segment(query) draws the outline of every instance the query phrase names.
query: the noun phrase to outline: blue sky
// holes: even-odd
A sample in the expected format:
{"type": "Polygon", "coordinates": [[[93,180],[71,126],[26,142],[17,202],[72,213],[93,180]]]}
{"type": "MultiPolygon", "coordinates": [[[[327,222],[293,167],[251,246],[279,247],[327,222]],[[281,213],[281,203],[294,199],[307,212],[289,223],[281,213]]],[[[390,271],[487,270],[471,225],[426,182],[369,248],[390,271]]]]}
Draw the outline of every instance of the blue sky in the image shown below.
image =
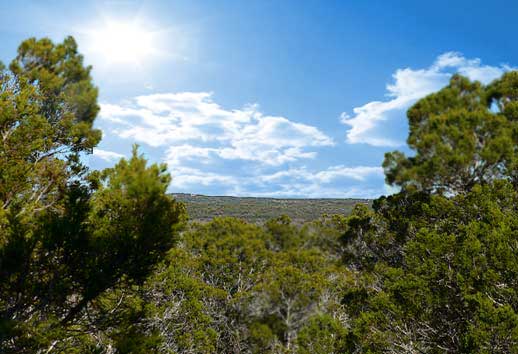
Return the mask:
{"type": "Polygon", "coordinates": [[[0,59],[7,63],[15,54],[17,45],[25,38],[47,36],[59,42],[69,33],[75,37],[87,63],[93,65],[94,80],[100,89],[101,112],[95,124],[104,132],[103,142],[86,161],[93,168],[110,167],[122,156],[127,156],[135,142],[152,162],[168,162],[173,179],[170,191],[220,195],[244,195],[286,197],[374,197],[389,193],[380,166],[385,152],[397,149],[405,151],[407,128],[405,111],[413,102],[445,85],[451,73],[458,72],[483,82],[489,82],[518,63],[518,49],[513,36],[518,3],[507,1],[480,2],[458,1],[275,1],[27,1],[0,1],[0,59]]]}

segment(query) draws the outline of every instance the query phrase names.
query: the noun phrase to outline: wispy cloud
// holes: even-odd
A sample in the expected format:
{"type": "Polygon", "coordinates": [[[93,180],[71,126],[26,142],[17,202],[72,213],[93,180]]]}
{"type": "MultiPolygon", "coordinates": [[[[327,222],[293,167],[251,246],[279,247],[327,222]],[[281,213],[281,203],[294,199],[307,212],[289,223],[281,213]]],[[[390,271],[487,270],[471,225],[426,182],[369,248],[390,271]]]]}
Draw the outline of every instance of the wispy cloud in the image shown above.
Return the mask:
{"type": "Polygon", "coordinates": [[[468,77],[473,80],[478,80],[486,84],[498,77],[511,68],[506,65],[495,66],[483,65],[479,58],[471,59],[465,58],[462,54],[455,52],[448,52],[439,56],[431,66],[423,69],[413,69],[409,68],[399,69],[393,74],[393,83],[386,85],[388,100],[372,101],[362,106],[354,108],[352,116],[345,111],[341,116],[341,122],[350,127],[346,134],[346,141],[352,144],[363,143],[374,146],[380,146],[395,147],[404,145],[404,136],[408,132],[393,128],[407,127],[404,123],[406,119],[405,111],[419,99],[445,86],[453,73],[457,72],[468,77]]]}
{"type": "Polygon", "coordinates": [[[225,188],[225,194],[236,189],[240,184],[240,178],[237,176],[220,174],[215,172],[203,171],[199,169],[187,167],[178,167],[172,170],[173,178],[172,186],[184,190],[194,187],[203,186],[219,186],[225,188]]]}
{"type": "Polygon", "coordinates": [[[221,194],[265,196],[272,197],[344,197],[373,198],[386,193],[386,189],[381,184],[379,188],[368,188],[361,183],[370,178],[380,178],[383,174],[382,168],[378,167],[364,166],[347,167],[343,166],[333,166],[324,170],[318,171],[311,171],[305,167],[285,169],[271,173],[247,175],[228,175],[192,168],[180,167],[172,169],[173,179],[172,185],[174,189],[187,191],[199,186],[212,186],[221,194]],[[344,180],[349,182],[351,188],[342,188],[344,180]]]}
{"type": "Polygon", "coordinates": [[[92,155],[103,160],[110,162],[116,161],[126,156],[124,155],[116,152],[104,150],[103,149],[95,148],[92,155]]]}

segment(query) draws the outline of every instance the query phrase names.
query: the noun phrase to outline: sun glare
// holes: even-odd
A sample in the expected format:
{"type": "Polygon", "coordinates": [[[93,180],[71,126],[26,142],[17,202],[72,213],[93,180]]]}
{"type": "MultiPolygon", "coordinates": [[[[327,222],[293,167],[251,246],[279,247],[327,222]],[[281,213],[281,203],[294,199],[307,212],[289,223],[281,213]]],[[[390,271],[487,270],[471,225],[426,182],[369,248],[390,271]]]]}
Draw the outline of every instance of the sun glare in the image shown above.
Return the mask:
{"type": "Polygon", "coordinates": [[[105,62],[113,64],[124,64],[124,63],[141,65],[152,57],[157,51],[155,33],[145,28],[140,24],[136,22],[128,22],[108,21],[97,28],[89,31],[89,46],[91,51],[96,53],[96,55],[101,57],[105,62]]]}

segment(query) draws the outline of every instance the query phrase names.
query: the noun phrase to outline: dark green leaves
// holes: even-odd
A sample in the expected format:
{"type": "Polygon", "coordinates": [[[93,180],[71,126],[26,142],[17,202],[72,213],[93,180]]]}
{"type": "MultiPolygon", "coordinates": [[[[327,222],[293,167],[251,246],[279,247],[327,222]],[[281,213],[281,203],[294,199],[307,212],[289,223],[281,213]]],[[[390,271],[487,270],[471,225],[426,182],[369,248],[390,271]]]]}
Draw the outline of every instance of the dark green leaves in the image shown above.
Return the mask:
{"type": "Polygon", "coordinates": [[[398,151],[386,154],[383,165],[386,175],[386,179],[389,184],[401,186],[405,190],[420,190],[439,193],[454,194],[469,191],[476,184],[487,183],[497,179],[509,179],[515,183],[515,169],[518,157],[516,149],[518,141],[516,121],[514,115],[513,91],[518,81],[514,79],[516,73],[510,73],[486,87],[457,75],[452,78],[449,86],[418,101],[407,113],[410,127],[408,144],[415,152],[415,156],[407,157],[398,151]],[[501,108],[495,111],[494,106],[501,108]]]}

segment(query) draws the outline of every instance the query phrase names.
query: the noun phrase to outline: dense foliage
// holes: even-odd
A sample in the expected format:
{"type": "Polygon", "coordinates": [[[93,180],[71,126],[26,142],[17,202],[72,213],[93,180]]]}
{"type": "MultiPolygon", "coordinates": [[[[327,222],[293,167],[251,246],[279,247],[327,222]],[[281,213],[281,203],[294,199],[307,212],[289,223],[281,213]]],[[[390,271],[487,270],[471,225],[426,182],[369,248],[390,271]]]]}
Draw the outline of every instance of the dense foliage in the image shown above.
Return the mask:
{"type": "Polygon", "coordinates": [[[345,301],[351,314],[355,318],[353,322],[355,346],[363,351],[381,352],[474,353],[509,353],[518,351],[518,222],[518,195],[509,182],[501,181],[486,186],[475,186],[471,192],[451,198],[421,194],[392,196],[378,200],[373,211],[360,211],[351,216],[352,223],[345,240],[348,246],[346,264],[359,271],[362,287],[349,289],[345,301]]]}
{"type": "Polygon", "coordinates": [[[516,172],[518,137],[518,73],[511,72],[487,86],[454,75],[448,87],[417,102],[408,112],[410,127],[409,145],[416,153],[409,158],[399,152],[387,154],[384,165],[388,182],[401,187],[401,193],[375,200],[372,205],[358,204],[350,215],[327,215],[303,225],[282,214],[260,225],[220,216],[206,223],[186,222],[185,208],[166,193],[170,179],[165,165],[148,165],[135,146],[131,159],[123,159],[112,168],[91,173],[81,163],[81,154],[88,153],[98,142],[101,134],[92,127],[97,111],[97,92],[72,38],[57,46],[48,40],[29,40],[21,44],[18,57],[1,73],[0,110],[0,203],[0,352],[13,353],[478,353],[518,353],[518,197],[516,172]]]}
{"type": "Polygon", "coordinates": [[[485,184],[497,179],[509,180],[516,186],[518,182],[517,168],[518,160],[518,104],[517,100],[518,72],[508,72],[488,86],[484,86],[477,81],[473,82],[459,75],[454,75],[447,87],[418,101],[408,112],[410,132],[407,140],[409,147],[415,151],[415,156],[407,157],[401,152],[394,152],[386,154],[384,166],[388,183],[400,186],[409,191],[421,190],[433,193],[455,194],[469,190],[477,184],[485,184]]]}
{"type": "Polygon", "coordinates": [[[134,150],[132,158],[127,161],[123,159],[112,169],[90,173],[81,163],[80,154],[90,152],[100,139],[100,132],[92,128],[97,111],[97,89],[91,84],[90,67],[84,67],[73,38],[68,38],[61,44],[55,45],[49,40],[27,40],[20,45],[16,60],[0,73],[0,131],[2,138],[0,151],[0,351],[17,353],[43,351],[70,351],[81,336],[91,337],[108,314],[103,311],[102,297],[118,288],[126,288],[143,283],[155,265],[172,246],[184,218],[184,208],[165,193],[170,179],[165,166],[146,166],[146,161],[134,150]]]}

